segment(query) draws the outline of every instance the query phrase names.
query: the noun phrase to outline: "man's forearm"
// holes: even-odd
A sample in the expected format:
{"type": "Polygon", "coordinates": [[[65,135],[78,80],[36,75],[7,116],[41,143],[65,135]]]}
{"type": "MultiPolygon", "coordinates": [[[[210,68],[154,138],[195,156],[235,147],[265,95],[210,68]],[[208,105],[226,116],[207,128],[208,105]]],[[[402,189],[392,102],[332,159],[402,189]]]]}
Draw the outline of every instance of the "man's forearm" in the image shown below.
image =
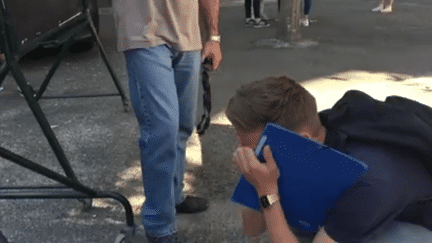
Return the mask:
{"type": "MultiPolygon", "coordinates": [[[[263,210],[263,214],[266,225],[272,239],[272,243],[298,243],[298,240],[290,228],[287,222],[281,206],[280,201],[272,205],[268,208],[263,210]]],[[[314,238],[313,243],[335,243],[335,241],[328,236],[323,228],[321,228],[314,238]]]]}
{"type": "Polygon", "coordinates": [[[286,220],[281,206],[280,201],[279,201],[274,204],[269,207],[270,208],[263,209],[263,214],[265,222],[266,222],[267,228],[271,236],[273,243],[297,243],[299,242],[294,234],[291,230],[286,220]]]}
{"type": "Polygon", "coordinates": [[[262,212],[256,211],[249,209],[246,208],[242,210],[243,226],[243,232],[245,235],[252,236],[258,236],[265,232],[266,231],[266,227],[262,212]]]}
{"type": "Polygon", "coordinates": [[[219,0],[199,0],[201,7],[204,12],[205,18],[208,28],[208,32],[209,36],[218,36],[220,35],[219,30],[219,0]]]}

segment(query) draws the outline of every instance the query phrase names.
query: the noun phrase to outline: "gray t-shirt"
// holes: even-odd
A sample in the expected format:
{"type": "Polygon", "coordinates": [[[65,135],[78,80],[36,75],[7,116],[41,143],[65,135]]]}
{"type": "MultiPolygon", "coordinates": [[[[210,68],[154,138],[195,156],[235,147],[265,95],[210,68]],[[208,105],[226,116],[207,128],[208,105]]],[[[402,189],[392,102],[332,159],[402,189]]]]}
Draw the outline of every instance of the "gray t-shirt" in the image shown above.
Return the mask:
{"type": "Polygon", "coordinates": [[[198,0],[114,0],[113,4],[114,16],[117,32],[118,43],[117,47],[118,51],[122,51],[139,48],[146,48],[165,44],[169,44],[180,51],[185,51],[200,50],[202,47],[199,24],[199,9],[198,0]]]}

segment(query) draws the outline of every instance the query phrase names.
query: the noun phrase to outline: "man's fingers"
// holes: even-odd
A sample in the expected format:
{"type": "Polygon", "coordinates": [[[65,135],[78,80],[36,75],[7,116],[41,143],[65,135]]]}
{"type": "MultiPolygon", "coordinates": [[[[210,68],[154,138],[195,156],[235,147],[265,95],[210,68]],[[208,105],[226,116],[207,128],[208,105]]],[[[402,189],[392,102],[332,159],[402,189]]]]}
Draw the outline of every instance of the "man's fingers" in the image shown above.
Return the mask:
{"type": "Polygon", "coordinates": [[[256,157],[254,152],[253,149],[246,147],[242,147],[237,149],[236,154],[237,158],[236,159],[239,166],[244,175],[249,173],[253,170],[259,169],[260,166],[262,166],[261,164],[256,157]]]}
{"type": "Polygon", "coordinates": [[[222,60],[222,56],[220,43],[218,42],[213,41],[209,41],[207,42],[206,42],[203,48],[201,58],[202,59],[201,62],[202,62],[207,58],[211,59],[212,61],[212,70],[214,71],[218,70],[219,67],[222,60]]]}
{"type": "Polygon", "coordinates": [[[244,148],[238,148],[236,151],[236,158],[237,164],[242,172],[244,174],[248,173],[249,169],[248,161],[246,159],[244,153],[244,148]]]}
{"type": "Polygon", "coordinates": [[[272,152],[269,146],[267,144],[264,148],[264,157],[267,163],[270,165],[270,164],[275,165],[275,162],[273,157],[272,152]]]}
{"type": "Polygon", "coordinates": [[[212,67],[214,71],[218,70],[219,67],[221,63],[222,59],[221,57],[215,57],[213,60],[213,64],[212,62],[213,67],[212,67]]]}
{"type": "Polygon", "coordinates": [[[264,148],[264,155],[267,165],[268,169],[271,170],[277,169],[278,171],[278,178],[279,176],[279,171],[275,161],[271,150],[269,146],[267,144],[264,148]]]}

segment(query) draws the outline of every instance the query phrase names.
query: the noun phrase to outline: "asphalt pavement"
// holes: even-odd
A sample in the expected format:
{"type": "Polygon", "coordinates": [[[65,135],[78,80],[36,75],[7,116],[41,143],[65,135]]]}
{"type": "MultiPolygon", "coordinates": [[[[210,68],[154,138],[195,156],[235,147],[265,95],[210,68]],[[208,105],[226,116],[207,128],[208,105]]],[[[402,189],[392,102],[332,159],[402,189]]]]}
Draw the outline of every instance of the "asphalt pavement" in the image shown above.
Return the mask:
{"type": "MultiPolygon", "coordinates": [[[[302,39],[317,42],[316,46],[304,48],[299,47],[277,48],[266,45],[273,42],[278,30],[276,1],[266,2],[265,12],[270,19],[270,27],[257,29],[244,26],[244,9],[241,1],[221,0],[220,26],[224,59],[220,70],[210,74],[213,102],[212,123],[208,131],[200,138],[195,133],[189,142],[185,178],[185,189],[187,193],[205,197],[210,200],[210,207],[205,213],[178,216],[178,231],[184,242],[269,242],[267,235],[254,239],[243,236],[241,229],[241,217],[238,206],[230,202],[230,196],[239,174],[231,162],[231,156],[236,147],[233,128],[225,118],[224,109],[229,99],[240,85],[269,76],[286,75],[300,82],[316,96],[320,110],[329,107],[349,89],[360,89],[381,100],[390,95],[399,95],[411,98],[432,106],[432,3],[427,0],[397,0],[392,14],[371,13],[376,4],[376,0],[330,0],[313,2],[310,26],[301,28],[302,39]]],[[[39,102],[80,183],[96,190],[108,190],[118,192],[127,197],[132,206],[136,226],[140,225],[140,206],[144,200],[137,142],[138,135],[137,124],[132,111],[126,112],[119,96],[107,97],[68,99],[43,99],[39,102]]],[[[106,243],[113,242],[126,227],[125,212],[120,203],[111,199],[94,199],[90,209],[85,209],[82,203],[74,199],[18,199],[14,200],[0,200],[0,229],[11,243],[56,243],[67,242],[106,243]]],[[[62,174],[62,169],[11,76],[7,76],[0,95],[0,146],[62,174]]],[[[95,47],[84,53],[70,53],[61,65],[47,89],[45,95],[72,95],[114,93],[116,89],[98,51],[95,47]]],[[[116,51],[116,37],[110,9],[104,8],[100,17],[100,37],[109,59],[123,87],[127,90],[127,77],[123,55],[116,51]]],[[[0,186],[21,186],[52,185],[53,181],[0,158],[0,186]]],[[[43,54],[31,55],[22,60],[21,65],[27,79],[35,87],[41,84],[54,58],[55,51],[44,51],[43,54]]],[[[130,239],[133,243],[147,241],[139,233],[130,239]]]]}

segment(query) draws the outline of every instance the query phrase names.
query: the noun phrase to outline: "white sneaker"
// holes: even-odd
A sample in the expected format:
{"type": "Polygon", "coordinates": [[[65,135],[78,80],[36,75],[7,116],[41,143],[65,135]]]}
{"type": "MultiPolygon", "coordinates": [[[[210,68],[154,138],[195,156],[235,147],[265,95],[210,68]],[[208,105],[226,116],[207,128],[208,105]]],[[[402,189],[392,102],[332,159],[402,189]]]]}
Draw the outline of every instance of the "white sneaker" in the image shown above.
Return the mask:
{"type": "Polygon", "coordinates": [[[257,19],[256,21],[257,21],[254,27],[257,28],[262,28],[269,27],[270,25],[268,22],[261,19],[257,19]]]}
{"type": "Polygon", "coordinates": [[[250,27],[255,26],[256,24],[256,20],[251,18],[247,18],[249,19],[246,19],[245,24],[245,26],[250,27]]]}
{"type": "Polygon", "coordinates": [[[385,8],[380,11],[382,13],[391,13],[392,11],[392,6],[389,6],[385,8]]]}
{"type": "Polygon", "coordinates": [[[378,5],[378,6],[372,9],[371,11],[374,12],[379,12],[383,10],[384,8],[384,6],[382,5],[378,5]]]}
{"type": "Polygon", "coordinates": [[[304,16],[300,21],[300,24],[305,27],[308,27],[309,25],[309,20],[308,16],[304,16]]]}

